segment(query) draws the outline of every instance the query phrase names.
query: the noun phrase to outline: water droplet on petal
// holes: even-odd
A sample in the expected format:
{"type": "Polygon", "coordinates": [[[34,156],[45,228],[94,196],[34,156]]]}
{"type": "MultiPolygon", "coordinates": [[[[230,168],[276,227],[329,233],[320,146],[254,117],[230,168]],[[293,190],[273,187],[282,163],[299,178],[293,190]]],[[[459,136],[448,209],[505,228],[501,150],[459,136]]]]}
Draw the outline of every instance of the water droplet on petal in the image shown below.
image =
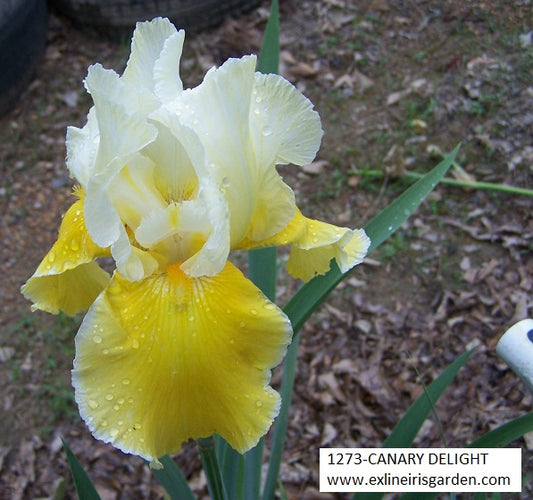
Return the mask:
{"type": "Polygon", "coordinates": [[[130,380],[126,378],[122,380],[122,384],[124,385],[128,385],[130,384],[130,380]]]}
{"type": "Polygon", "coordinates": [[[132,348],[134,349],[138,349],[139,347],[139,341],[137,339],[133,339],[132,342],[132,348]]]}
{"type": "Polygon", "coordinates": [[[49,262],[52,263],[55,261],[56,257],[55,253],[51,251],[50,253],[49,251],[48,258],[47,256],[49,262]]]}
{"type": "Polygon", "coordinates": [[[112,438],[116,438],[117,434],[118,436],[119,430],[117,429],[112,429],[112,431],[111,429],[109,433],[111,437],[112,438]]]}
{"type": "Polygon", "coordinates": [[[262,131],[263,136],[267,137],[268,136],[272,135],[272,129],[268,127],[264,127],[262,131]]]}
{"type": "Polygon", "coordinates": [[[256,402],[256,406],[259,408],[263,406],[263,405],[262,401],[258,400],[256,402]]]}
{"type": "Polygon", "coordinates": [[[109,401],[113,400],[114,399],[114,395],[110,393],[108,393],[105,397],[106,400],[109,401]]]}
{"type": "Polygon", "coordinates": [[[258,314],[257,311],[258,310],[252,309],[251,308],[250,313],[255,316],[256,315],[258,314]]]}
{"type": "Polygon", "coordinates": [[[92,338],[93,342],[97,344],[100,344],[102,341],[102,337],[99,335],[94,335],[92,338]]]}
{"type": "Polygon", "coordinates": [[[98,407],[99,406],[97,401],[93,400],[88,400],[88,406],[92,409],[97,409],[98,407]]]}
{"type": "Polygon", "coordinates": [[[76,239],[72,239],[70,245],[71,250],[74,251],[78,251],[80,247],[79,243],[76,239]]]}

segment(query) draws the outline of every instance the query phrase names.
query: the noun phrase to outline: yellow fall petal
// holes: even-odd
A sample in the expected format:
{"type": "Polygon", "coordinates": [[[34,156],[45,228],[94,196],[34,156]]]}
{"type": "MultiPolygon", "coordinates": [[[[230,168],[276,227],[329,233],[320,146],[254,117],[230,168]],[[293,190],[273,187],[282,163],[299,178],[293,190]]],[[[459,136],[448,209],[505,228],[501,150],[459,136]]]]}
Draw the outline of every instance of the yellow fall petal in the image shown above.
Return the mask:
{"type": "Polygon", "coordinates": [[[21,289],[25,297],[34,302],[32,309],[40,309],[55,314],[62,311],[70,315],[74,315],[88,308],[97,296],[105,287],[109,280],[109,275],[94,262],[95,258],[109,255],[109,251],[94,244],[86,229],[83,214],[83,199],[78,199],[65,214],[60,227],[57,241],[46,255],[33,275],[21,289]]]}
{"type": "Polygon", "coordinates": [[[186,440],[218,433],[240,453],[250,449],[268,429],[279,410],[280,397],[269,385],[270,369],[282,359],[292,334],[289,319],[229,262],[219,274],[212,277],[189,278],[176,263],[168,267],[167,273],[148,277],[140,282],[129,282],[116,272],[110,284],[89,310],[76,338],[76,357],[74,362],[73,381],[80,413],[95,437],[112,444],[125,452],[136,454],[152,461],[165,454],[176,452],[186,440]]]}
{"type": "Polygon", "coordinates": [[[352,230],[323,222],[307,218],[297,209],[295,215],[287,227],[270,238],[258,242],[246,237],[236,248],[241,249],[249,249],[274,246],[292,245],[287,267],[290,274],[295,278],[301,279],[306,282],[318,275],[325,274],[330,268],[331,259],[335,259],[341,271],[345,272],[363,261],[371,242],[363,229],[352,230]]]}
{"type": "Polygon", "coordinates": [[[362,262],[370,245],[370,240],[363,229],[353,230],[339,227],[320,221],[304,218],[305,230],[297,240],[293,242],[287,265],[288,272],[295,278],[302,279],[305,283],[315,276],[325,274],[330,268],[330,263],[333,258],[343,273],[362,262]]]}

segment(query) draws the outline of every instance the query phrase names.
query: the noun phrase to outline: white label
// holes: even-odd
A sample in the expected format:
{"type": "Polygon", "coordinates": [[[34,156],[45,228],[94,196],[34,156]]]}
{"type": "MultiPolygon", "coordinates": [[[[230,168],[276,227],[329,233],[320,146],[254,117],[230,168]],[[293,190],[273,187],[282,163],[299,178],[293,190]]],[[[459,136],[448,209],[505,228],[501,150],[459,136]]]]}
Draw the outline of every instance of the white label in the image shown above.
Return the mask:
{"type": "Polygon", "coordinates": [[[320,492],[520,492],[522,488],[522,456],[520,448],[320,448],[320,492]]]}

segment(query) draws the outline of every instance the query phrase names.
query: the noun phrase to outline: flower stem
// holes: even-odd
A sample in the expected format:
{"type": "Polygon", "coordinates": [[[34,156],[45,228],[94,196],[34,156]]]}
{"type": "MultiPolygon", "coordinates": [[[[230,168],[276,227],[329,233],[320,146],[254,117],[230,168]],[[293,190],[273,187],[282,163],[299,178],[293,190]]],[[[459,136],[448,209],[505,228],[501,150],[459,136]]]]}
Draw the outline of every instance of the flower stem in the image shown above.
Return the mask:
{"type": "MultiPolygon", "coordinates": [[[[465,181],[457,179],[443,178],[439,183],[468,189],[489,190],[500,191],[518,195],[533,196],[533,189],[507,185],[480,181],[465,181]]],[[[364,170],[355,170],[354,173],[366,177],[384,177],[385,173],[380,170],[366,169],[364,170]]],[[[400,176],[410,179],[420,179],[425,175],[415,172],[407,172],[400,176]]]]}
{"type": "Polygon", "coordinates": [[[197,439],[202,465],[206,476],[209,493],[212,500],[227,500],[227,497],[220,469],[215,450],[215,444],[213,436],[206,438],[201,438],[197,439]]]}

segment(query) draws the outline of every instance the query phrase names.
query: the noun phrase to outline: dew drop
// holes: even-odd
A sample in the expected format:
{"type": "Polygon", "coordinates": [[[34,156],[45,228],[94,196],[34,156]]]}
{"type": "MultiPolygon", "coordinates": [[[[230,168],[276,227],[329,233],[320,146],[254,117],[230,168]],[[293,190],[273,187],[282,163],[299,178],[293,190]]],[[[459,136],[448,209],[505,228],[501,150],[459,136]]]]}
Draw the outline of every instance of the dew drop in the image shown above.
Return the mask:
{"type": "Polygon", "coordinates": [[[92,338],[93,342],[97,344],[100,344],[102,341],[102,337],[99,335],[94,335],[92,338]]]}
{"type": "Polygon", "coordinates": [[[110,393],[108,393],[105,397],[106,400],[109,401],[113,400],[114,399],[114,395],[110,393]]]}
{"type": "Polygon", "coordinates": [[[256,407],[261,408],[263,405],[262,401],[258,400],[256,402],[256,407]]]}
{"type": "Polygon", "coordinates": [[[97,401],[93,400],[88,400],[88,406],[92,409],[97,409],[98,407],[99,406],[97,401]]]}
{"type": "Polygon", "coordinates": [[[121,408],[120,407],[117,403],[116,406],[115,404],[113,408],[116,412],[117,411],[121,408]]]}
{"type": "Polygon", "coordinates": [[[76,239],[72,239],[70,243],[70,247],[72,251],[78,251],[80,247],[79,243],[76,239]]]}
{"type": "Polygon", "coordinates": [[[138,349],[139,347],[139,341],[137,339],[133,339],[132,342],[132,348],[134,349],[138,349]]]}
{"type": "Polygon", "coordinates": [[[109,353],[109,349],[103,349],[103,351],[102,351],[104,355],[108,355],[109,353]]]}
{"type": "Polygon", "coordinates": [[[116,438],[117,434],[118,436],[119,430],[117,429],[111,429],[109,433],[112,438],[116,438]]]}
{"type": "Polygon", "coordinates": [[[54,262],[56,258],[56,255],[53,251],[49,252],[48,257],[47,257],[49,262],[52,263],[54,262]]]}
{"type": "Polygon", "coordinates": [[[241,328],[245,328],[246,327],[246,323],[243,321],[242,320],[239,324],[240,329],[241,328]]]}
{"type": "Polygon", "coordinates": [[[262,102],[263,99],[262,96],[261,97],[260,95],[255,98],[256,103],[258,103],[258,104],[262,102]]]}
{"type": "Polygon", "coordinates": [[[122,426],[123,424],[123,420],[119,420],[118,422],[117,420],[117,425],[122,426]]]}
{"type": "Polygon", "coordinates": [[[258,310],[252,309],[251,308],[250,313],[255,316],[258,314],[257,311],[258,310]]]}
{"type": "Polygon", "coordinates": [[[126,378],[122,380],[122,384],[124,385],[128,385],[130,384],[130,380],[126,378]]]}
{"type": "Polygon", "coordinates": [[[265,304],[264,308],[267,310],[271,311],[276,309],[276,306],[272,303],[269,303],[265,304]]]}
{"type": "Polygon", "coordinates": [[[262,135],[266,137],[270,136],[273,133],[271,128],[267,127],[264,127],[262,131],[262,135]]]}
{"type": "Polygon", "coordinates": [[[119,398],[117,401],[121,406],[124,402],[125,401],[124,398],[119,398]]]}

